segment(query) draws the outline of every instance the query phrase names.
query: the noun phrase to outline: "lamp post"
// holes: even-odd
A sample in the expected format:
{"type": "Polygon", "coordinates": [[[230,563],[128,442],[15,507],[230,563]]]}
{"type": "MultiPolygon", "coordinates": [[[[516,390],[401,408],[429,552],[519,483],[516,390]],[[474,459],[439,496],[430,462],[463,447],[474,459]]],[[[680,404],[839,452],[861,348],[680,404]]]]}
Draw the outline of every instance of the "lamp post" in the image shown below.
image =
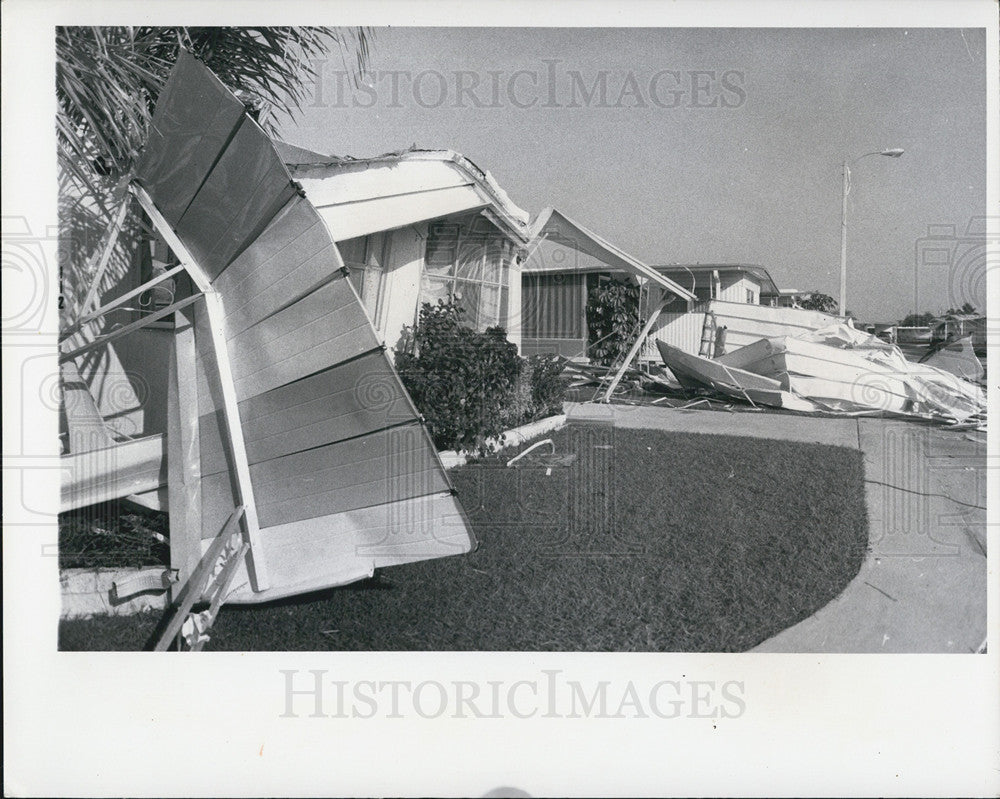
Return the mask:
{"type": "Polygon", "coordinates": [[[839,304],[839,315],[843,317],[846,313],[846,278],[847,256],[847,220],[848,196],[850,189],[850,165],[855,164],[863,158],[873,155],[880,155],[893,158],[899,158],[905,151],[900,148],[890,148],[864,154],[850,161],[845,160],[843,166],[842,222],[840,287],[839,304]]]}

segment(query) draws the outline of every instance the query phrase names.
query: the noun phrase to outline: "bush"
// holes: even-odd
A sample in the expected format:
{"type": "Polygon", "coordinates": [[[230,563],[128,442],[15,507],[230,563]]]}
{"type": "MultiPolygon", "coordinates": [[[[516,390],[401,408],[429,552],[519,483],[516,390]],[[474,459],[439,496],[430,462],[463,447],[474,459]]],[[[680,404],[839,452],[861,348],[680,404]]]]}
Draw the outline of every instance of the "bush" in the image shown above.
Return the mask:
{"type": "Polygon", "coordinates": [[[561,358],[545,355],[535,355],[527,359],[527,367],[530,371],[531,399],[533,406],[531,417],[537,419],[562,413],[563,403],[568,381],[563,374],[564,362],[561,358]]]}
{"type": "Polygon", "coordinates": [[[436,306],[425,302],[421,307],[416,327],[405,331],[400,347],[396,351],[396,366],[404,385],[423,416],[437,448],[488,454],[493,447],[489,441],[505,431],[523,363],[514,345],[507,341],[504,328],[495,327],[479,333],[462,325],[463,309],[451,302],[439,301],[436,306]]]}
{"type": "Polygon", "coordinates": [[[504,421],[503,426],[505,430],[517,427],[531,421],[535,418],[536,408],[533,398],[533,367],[529,360],[522,358],[522,367],[512,394],[510,403],[503,411],[504,421]]]}
{"type": "Polygon", "coordinates": [[[604,366],[613,366],[623,360],[642,328],[638,316],[639,304],[639,288],[633,284],[615,279],[599,281],[589,292],[586,311],[589,332],[588,353],[593,361],[604,366]]]}

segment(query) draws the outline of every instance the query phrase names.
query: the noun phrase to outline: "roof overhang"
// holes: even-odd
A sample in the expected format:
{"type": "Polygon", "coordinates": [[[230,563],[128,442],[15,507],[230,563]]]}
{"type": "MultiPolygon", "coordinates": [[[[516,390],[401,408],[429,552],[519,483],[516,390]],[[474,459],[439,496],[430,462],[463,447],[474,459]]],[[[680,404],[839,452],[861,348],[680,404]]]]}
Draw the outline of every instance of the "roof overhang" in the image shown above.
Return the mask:
{"type": "Polygon", "coordinates": [[[463,213],[481,211],[508,236],[522,246],[529,242],[528,214],[513,204],[489,173],[481,170],[465,157],[453,151],[410,151],[363,159],[326,157],[286,145],[281,151],[293,161],[287,165],[307,196],[324,218],[337,241],[463,213]]]}
{"type": "MultiPolygon", "coordinates": [[[[695,295],[655,269],[636,259],[609,242],[554,208],[546,208],[539,214],[531,225],[529,251],[533,251],[543,239],[549,238],[570,244],[576,249],[606,264],[610,267],[650,281],[686,300],[697,301],[695,295]]],[[[523,270],[527,273],[549,271],[530,268],[530,257],[523,270]]]]}

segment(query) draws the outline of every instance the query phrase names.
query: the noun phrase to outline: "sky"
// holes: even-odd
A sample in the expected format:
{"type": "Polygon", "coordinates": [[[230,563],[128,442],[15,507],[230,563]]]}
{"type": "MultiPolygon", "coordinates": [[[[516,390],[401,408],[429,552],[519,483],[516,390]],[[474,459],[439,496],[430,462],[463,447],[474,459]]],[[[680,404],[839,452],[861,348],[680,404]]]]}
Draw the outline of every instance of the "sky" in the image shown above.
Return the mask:
{"type": "Polygon", "coordinates": [[[965,302],[986,309],[985,257],[975,233],[986,210],[986,72],[984,31],[972,29],[743,29],[377,28],[373,35],[370,71],[362,88],[352,88],[340,55],[331,54],[299,117],[280,131],[286,141],[321,152],[362,157],[410,147],[457,150],[494,175],[516,204],[533,214],[552,205],[648,264],[740,262],[764,265],[780,287],[839,294],[843,162],[852,161],[848,216],[848,308],[864,321],[896,321],[914,309],[938,312],[965,302]],[[885,148],[904,148],[903,157],[860,156],[885,148]]]}

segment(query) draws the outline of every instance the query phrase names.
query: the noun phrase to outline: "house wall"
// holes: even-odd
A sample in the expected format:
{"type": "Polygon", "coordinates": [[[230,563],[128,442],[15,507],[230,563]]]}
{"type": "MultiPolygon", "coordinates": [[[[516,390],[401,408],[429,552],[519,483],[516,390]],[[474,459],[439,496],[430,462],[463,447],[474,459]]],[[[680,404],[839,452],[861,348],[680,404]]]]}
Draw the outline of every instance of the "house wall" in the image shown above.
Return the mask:
{"type": "Polygon", "coordinates": [[[508,301],[506,326],[508,340],[516,346],[519,354],[523,354],[522,349],[522,267],[517,257],[512,260],[509,271],[508,301]]]}
{"type": "Polygon", "coordinates": [[[741,273],[722,273],[721,278],[721,293],[716,299],[726,302],[748,304],[759,304],[761,282],[749,274],[741,273]],[[752,302],[748,297],[747,291],[753,293],[752,302]]]}
{"type": "Polygon", "coordinates": [[[711,296],[714,292],[714,279],[711,271],[701,270],[691,272],[682,270],[661,270],[662,274],[687,289],[693,289],[701,300],[715,299],[727,302],[748,303],[747,290],[753,291],[752,304],[760,303],[761,283],[757,277],[748,273],[728,271],[721,271],[720,275],[718,296],[711,296]]]}
{"type": "MultiPolygon", "coordinates": [[[[420,286],[424,265],[425,248],[428,235],[429,221],[422,221],[390,232],[389,255],[383,279],[381,306],[377,318],[372,321],[392,358],[394,349],[399,343],[404,327],[413,325],[416,321],[419,309],[420,286]]],[[[509,272],[507,317],[503,322],[510,341],[521,349],[521,267],[512,261],[509,272]]]]}
{"type": "Polygon", "coordinates": [[[378,333],[386,345],[391,357],[405,326],[412,326],[416,319],[421,274],[423,265],[424,245],[427,235],[428,223],[424,221],[391,231],[389,262],[384,279],[381,318],[375,321],[378,333]]]}

